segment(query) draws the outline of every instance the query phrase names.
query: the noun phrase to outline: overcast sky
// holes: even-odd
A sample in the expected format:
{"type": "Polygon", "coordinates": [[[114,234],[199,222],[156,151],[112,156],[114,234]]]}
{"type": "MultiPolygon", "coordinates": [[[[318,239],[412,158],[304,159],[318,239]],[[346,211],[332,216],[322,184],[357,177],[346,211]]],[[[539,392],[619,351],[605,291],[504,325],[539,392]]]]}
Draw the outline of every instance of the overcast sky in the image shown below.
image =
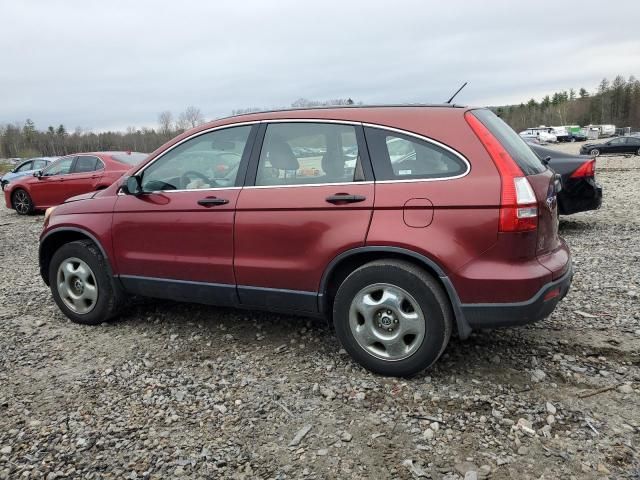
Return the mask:
{"type": "Polygon", "coordinates": [[[229,115],[234,108],[286,106],[299,97],[321,100],[346,96],[365,103],[444,102],[465,80],[470,83],[455,101],[466,104],[489,105],[516,103],[569,87],[594,89],[603,77],[640,75],[640,1],[509,1],[455,1],[243,0],[229,1],[65,0],[0,0],[0,124],[32,118],[40,129],[63,123],[70,131],[77,126],[94,130],[156,125],[159,111],[171,110],[176,116],[190,104],[199,107],[207,119],[229,115]]]}

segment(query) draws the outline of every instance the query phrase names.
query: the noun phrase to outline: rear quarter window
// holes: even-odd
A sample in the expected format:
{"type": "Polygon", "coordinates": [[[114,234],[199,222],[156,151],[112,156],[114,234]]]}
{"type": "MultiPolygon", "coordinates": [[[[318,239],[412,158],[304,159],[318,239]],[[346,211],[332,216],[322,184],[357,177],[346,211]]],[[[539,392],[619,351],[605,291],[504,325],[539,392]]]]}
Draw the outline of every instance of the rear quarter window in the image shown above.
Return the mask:
{"type": "Polygon", "coordinates": [[[130,153],[124,153],[112,154],[111,158],[119,162],[127,165],[134,166],[140,163],[147,158],[148,155],[144,153],[139,153],[134,152],[130,153]]]}
{"type": "Polygon", "coordinates": [[[440,146],[414,136],[380,128],[366,127],[365,134],[374,168],[376,181],[433,179],[457,177],[465,174],[468,170],[468,164],[456,154],[440,146]]]}
{"type": "Polygon", "coordinates": [[[518,165],[525,175],[535,175],[543,172],[547,169],[531,149],[513,129],[491,111],[487,109],[472,110],[472,113],[493,135],[501,144],[518,165]]]}

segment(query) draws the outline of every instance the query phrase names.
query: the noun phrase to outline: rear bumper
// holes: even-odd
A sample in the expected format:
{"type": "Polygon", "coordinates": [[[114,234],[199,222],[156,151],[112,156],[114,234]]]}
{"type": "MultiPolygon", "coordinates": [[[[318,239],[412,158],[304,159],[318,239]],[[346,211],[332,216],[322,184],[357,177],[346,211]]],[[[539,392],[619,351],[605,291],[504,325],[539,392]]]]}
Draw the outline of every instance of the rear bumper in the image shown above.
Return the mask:
{"type": "Polygon", "coordinates": [[[546,284],[530,299],[522,302],[512,303],[482,303],[464,304],[460,306],[465,319],[471,329],[508,327],[524,325],[544,319],[551,314],[557,305],[568,292],[573,278],[573,268],[570,264],[568,270],[559,278],[546,284]]]}
{"type": "Polygon", "coordinates": [[[594,179],[591,178],[587,179],[582,179],[570,182],[558,195],[559,207],[559,213],[562,215],[567,215],[584,211],[595,210],[599,209],[602,203],[603,192],[601,186],[596,183],[594,179]]]}

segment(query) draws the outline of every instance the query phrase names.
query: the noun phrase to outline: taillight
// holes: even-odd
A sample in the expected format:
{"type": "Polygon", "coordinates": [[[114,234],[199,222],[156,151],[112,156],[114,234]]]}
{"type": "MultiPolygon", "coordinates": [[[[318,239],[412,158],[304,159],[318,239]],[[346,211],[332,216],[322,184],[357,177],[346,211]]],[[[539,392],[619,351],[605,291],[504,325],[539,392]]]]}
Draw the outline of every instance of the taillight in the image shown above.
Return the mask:
{"type": "Polygon", "coordinates": [[[571,174],[570,178],[576,178],[595,177],[595,171],[596,163],[595,159],[587,162],[583,164],[571,174]]]}
{"type": "Polygon", "coordinates": [[[493,135],[471,112],[467,112],[464,117],[491,157],[501,177],[501,194],[499,228],[500,232],[518,232],[536,230],[538,222],[538,215],[537,200],[530,184],[520,168],[510,155],[493,135]]]}

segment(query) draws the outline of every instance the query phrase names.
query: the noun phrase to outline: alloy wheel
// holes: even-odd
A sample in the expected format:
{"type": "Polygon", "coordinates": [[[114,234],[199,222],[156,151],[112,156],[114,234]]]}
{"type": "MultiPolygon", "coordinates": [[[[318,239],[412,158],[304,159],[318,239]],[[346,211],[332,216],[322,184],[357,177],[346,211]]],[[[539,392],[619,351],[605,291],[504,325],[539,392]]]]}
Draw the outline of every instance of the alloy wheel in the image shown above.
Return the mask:
{"type": "Polygon", "coordinates": [[[413,296],[403,289],[394,285],[383,283],[377,283],[364,288],[355,295],[351,303],[349,314],[349,324],[352,334],[359,346],[372,355],[378,358],[389,361],[398,361],[409,357],[416,352],[425,338],[426,326],[424,314],[418,303],[413,296]]]}
{"type": "Polygon", "coordinates": [[[86,262],[74,257],[63,260],[58,268],[56,277],[58,293],[66,306],[75,313],[80,314],[86,314],[92,311],[95,306],[98,299],[98,287],[94,273],[86,262]]]}
{"type": "Polygon", "coordinates": [[[20,214],[26,215],[25,214],[29,213],[31,207],[31,203],[28,194],[22,190],[18,190],[14,195],[14,200],[13,202],[15,210],[20,214]]]}

